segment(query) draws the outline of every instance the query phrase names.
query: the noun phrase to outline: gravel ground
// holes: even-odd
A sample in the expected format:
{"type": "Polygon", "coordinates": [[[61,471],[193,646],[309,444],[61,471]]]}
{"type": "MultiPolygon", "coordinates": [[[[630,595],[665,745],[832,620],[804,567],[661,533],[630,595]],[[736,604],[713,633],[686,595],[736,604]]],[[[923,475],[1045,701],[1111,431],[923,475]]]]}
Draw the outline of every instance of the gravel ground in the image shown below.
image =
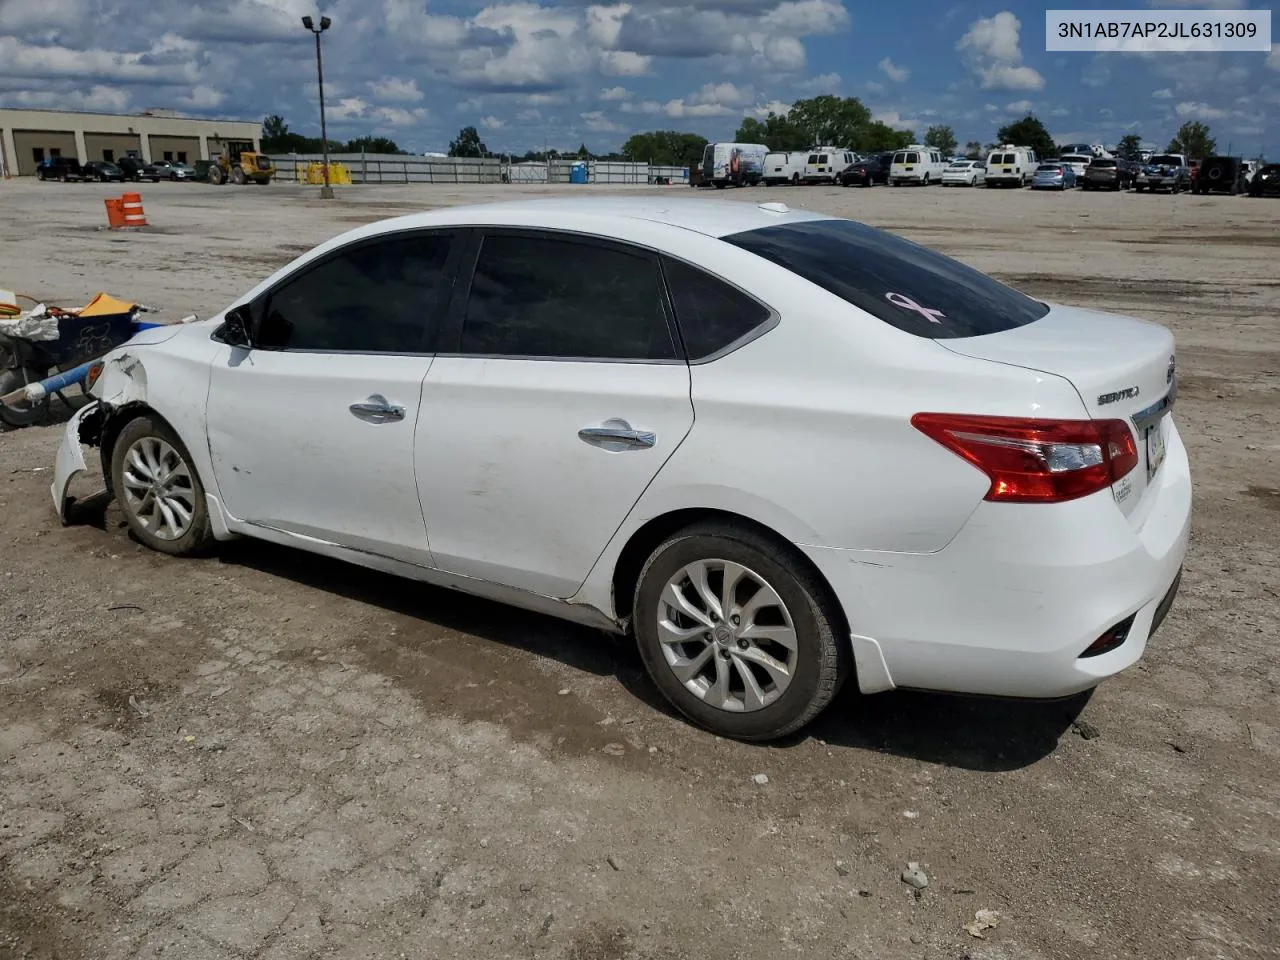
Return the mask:
{"type": "MultiPolygon", "coordinates": [[[[0,958],[182,960],[427,957],[614,958],[1243,958],[1280,956],[1280,710],[1277,703],[1280,572],[1280,278],[1280,203],[1246,199],[930,189],[776,189],[733,192],[851,215],[939,248],[1038,295],[1168,323],[1180,338],[1178,420],[1193,461],[1196,519],[1181,596],[1141,663],[1079,702],[1024,705],[902,692],[861,699],[850,690],[807,734],[769,748],[727,742],[689,727],[664,709],[626,641],[266,545],[237,542],[206,561],[172,561],[134,545],[94,476],[80,479],[84,523],[60,528],[46,492],[61,431],[55,424],[0,435],[0,958]],[[1000,923],[980,940],[962,928],[980,910],[996,910],[1000,923]],[[911,861],[929,878],[918,891],[902,879],[911,861]]],[[[143,186],[149,232],[108,234],[101,200],[118,186],[0,183],[0,284],[73,306],[102,289],[152,305],[169,317],[210,313],[299,251],[352,225],[410,210],[484,198],[552,193],[546,188],[347,188],[326,204],[308,187],[143,186]]],[[[674,204],[694,191],[665,189],[674,204]]]]}

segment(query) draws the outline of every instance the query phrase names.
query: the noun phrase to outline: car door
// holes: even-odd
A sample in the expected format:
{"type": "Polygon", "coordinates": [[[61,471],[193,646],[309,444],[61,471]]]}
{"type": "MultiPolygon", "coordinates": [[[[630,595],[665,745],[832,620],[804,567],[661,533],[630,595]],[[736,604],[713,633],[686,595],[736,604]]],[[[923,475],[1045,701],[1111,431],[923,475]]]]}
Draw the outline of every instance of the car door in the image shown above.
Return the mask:
{"type": "Polygon", "coordinates": [[[553,597],[571,597],[646,487],[685,438],[693,423],[689,372],[674,325],[656,257],[644,250],[567,233],[487,229],[478,234],[450,314],[450,333],[425,380],[415,459],[433,555],[441,569],[553,597]]]}
{"type": "Polygon", "coordinates": [[[255,339],[250,349],[227,345],[213,365],[207,410],[208,438],[218,490],[230,515],[246,523],[425,566],[432,564],[414,473],[414,446],[422,382],[428,371],[462,245],[458,233],[424,231],[393,234],[353,243],[305,265],[254,301],[255,339]]]}

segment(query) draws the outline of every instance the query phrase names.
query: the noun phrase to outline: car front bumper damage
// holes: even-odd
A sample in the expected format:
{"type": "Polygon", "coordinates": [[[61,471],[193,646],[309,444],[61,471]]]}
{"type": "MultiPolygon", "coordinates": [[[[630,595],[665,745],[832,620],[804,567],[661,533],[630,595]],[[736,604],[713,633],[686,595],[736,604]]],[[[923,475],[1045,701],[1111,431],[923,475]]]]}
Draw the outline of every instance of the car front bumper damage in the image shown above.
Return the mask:
{"type": "Polygon", "coordinates": [[[71,503],[67,491],[73,479],[87,469],[83,447],[87,445],[97,445],[106,411],[101,402],[95,400],[80,408],[67,424],[55,461],[54,476],[50,491],[60,522],[66,526],[71,503]]]}

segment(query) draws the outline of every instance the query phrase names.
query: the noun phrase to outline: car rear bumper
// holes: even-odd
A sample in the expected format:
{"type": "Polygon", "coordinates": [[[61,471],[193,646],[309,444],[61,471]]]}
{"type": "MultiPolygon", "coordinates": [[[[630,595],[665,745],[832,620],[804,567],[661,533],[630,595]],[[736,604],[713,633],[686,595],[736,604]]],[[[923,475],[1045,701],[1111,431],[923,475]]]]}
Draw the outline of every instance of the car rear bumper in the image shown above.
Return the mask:
{"type": "Polygon", "coordinates": [[[1171,424],[1166,460],[1145,495],[1155,498],[1136,530],[1108,491],[1062,504],[1034,505],[982,502],[957,536],[944,549],[932,554],[894,554],[807,546],[803,548],[831,584],[847,615],[864,692],[901,687],[1023,698],[1062,698],[1092,687],[1137,662],[1172,600],[1187,549],[1191,514],[1191,479],[1185,447],[1171,424]],[[1123,643],[1097,656],[1081,656],[1100,636],[1130,619],[1123,643]]]}

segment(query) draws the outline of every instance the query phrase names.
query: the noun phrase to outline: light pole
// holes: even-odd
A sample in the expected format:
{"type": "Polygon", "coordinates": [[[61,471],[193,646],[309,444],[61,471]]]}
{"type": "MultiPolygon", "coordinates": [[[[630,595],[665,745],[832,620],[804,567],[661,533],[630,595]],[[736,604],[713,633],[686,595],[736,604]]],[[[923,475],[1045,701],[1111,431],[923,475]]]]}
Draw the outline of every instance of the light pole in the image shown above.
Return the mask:
{"type": "Polygon", "coordinates": [[[321,15],[317,29],[311,16],[304,16],[301,21],[304,27],[315,36],[321,122],[323,165],[322,163],[324,181],[320,195],[322,199],[332,199],[334,195],[329,178],[328,144],[324,101],[322,60],[320,34],[331,26],[331,19],[321,15]]]}

